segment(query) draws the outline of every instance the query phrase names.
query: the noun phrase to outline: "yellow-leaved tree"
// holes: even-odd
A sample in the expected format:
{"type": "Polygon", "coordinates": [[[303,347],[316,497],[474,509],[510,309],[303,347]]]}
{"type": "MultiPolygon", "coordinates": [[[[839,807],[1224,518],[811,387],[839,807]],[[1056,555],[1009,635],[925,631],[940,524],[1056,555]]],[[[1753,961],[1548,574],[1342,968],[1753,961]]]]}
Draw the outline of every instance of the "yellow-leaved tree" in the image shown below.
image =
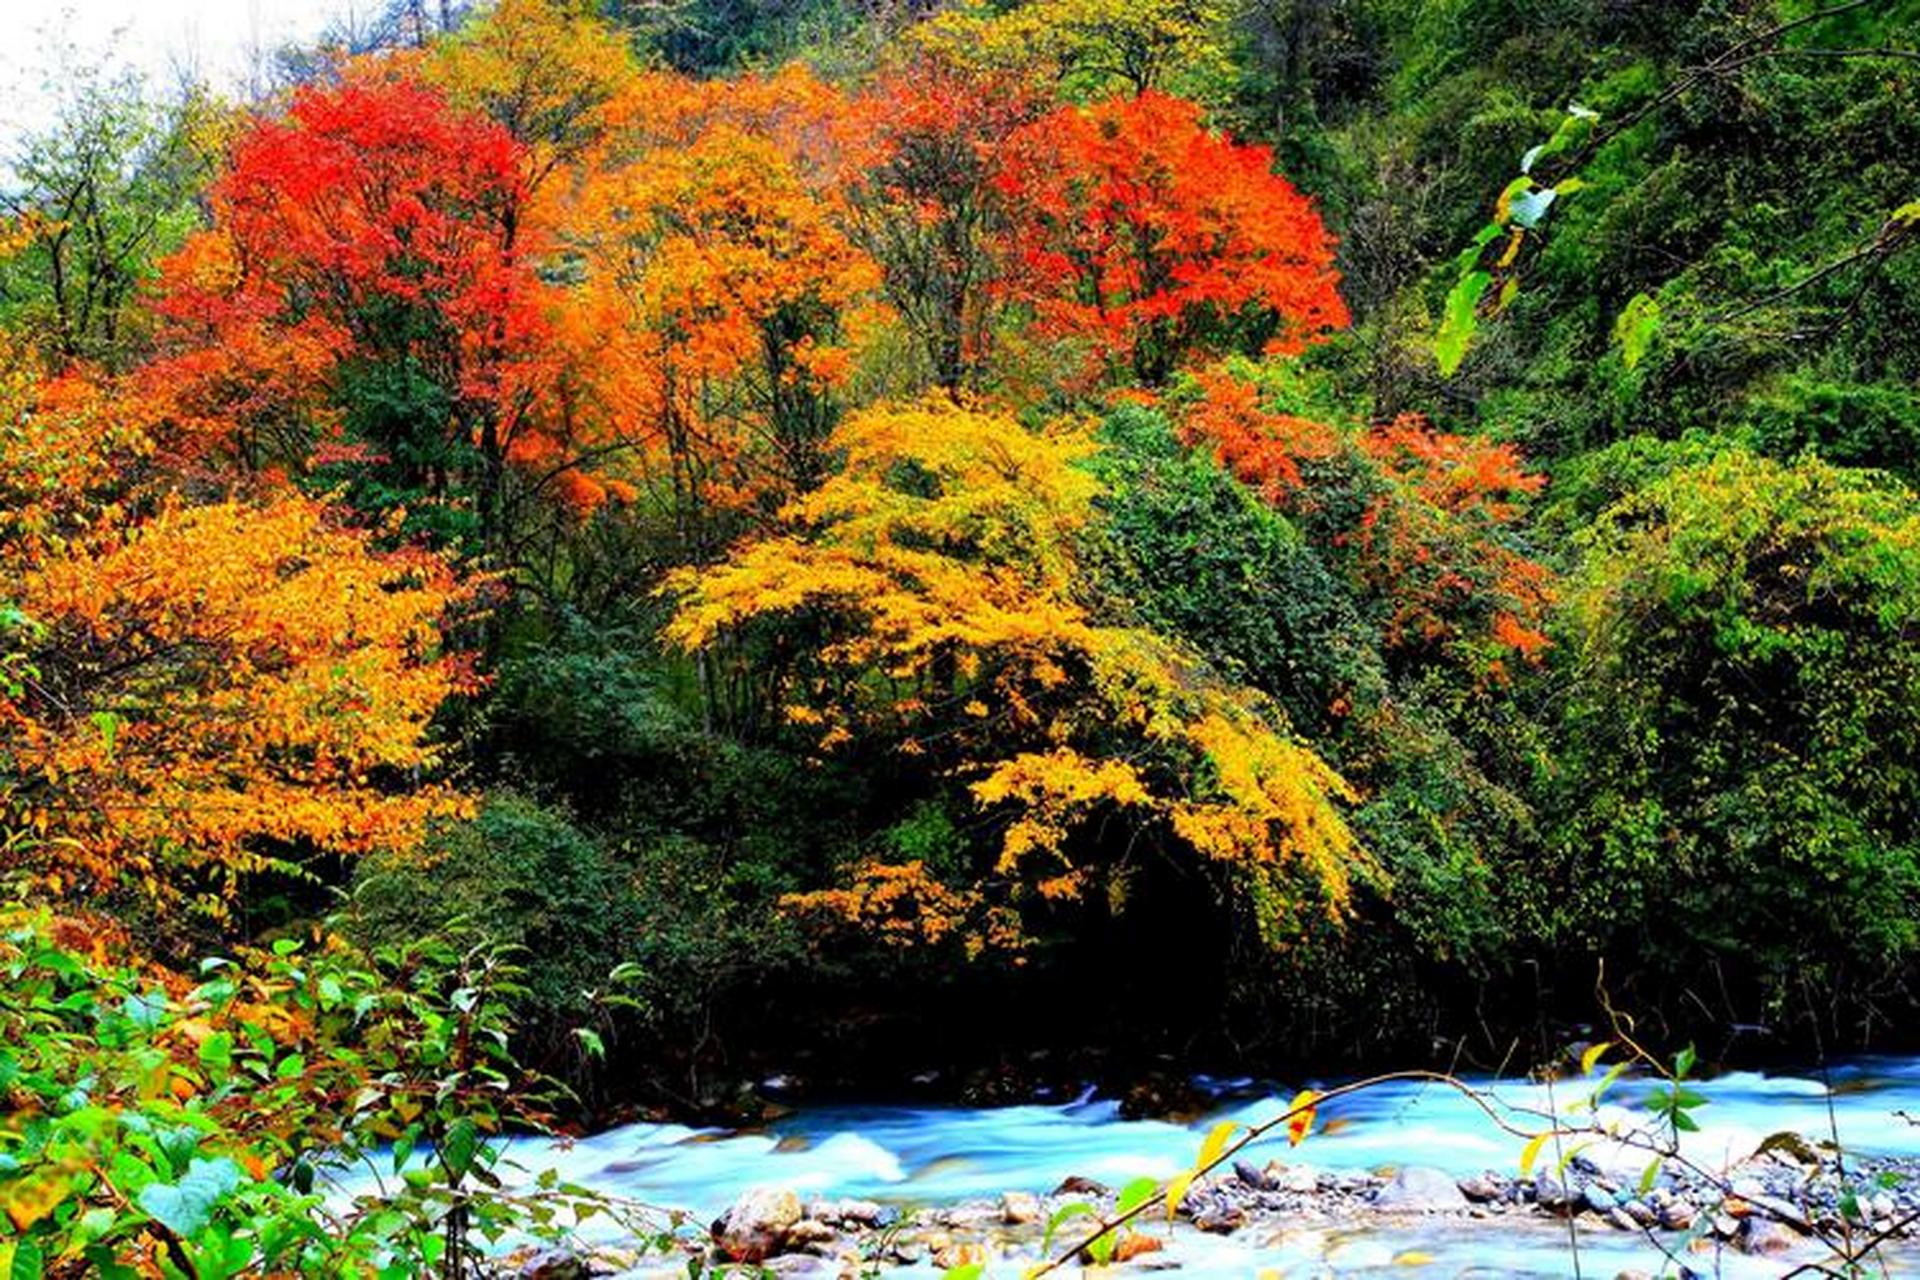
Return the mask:
{"type": "Polygon", "coordinates": [[[817,728],[822,749],[884,741],[933,770],[963,777],[975,802],[997,821],[996,845],[968,885],[936,884],[924,866],[870,862],[850,869],[846,887],[799,896],[792,904],[870,925],[886,938],[933,940],[965,926],[970,948],[1019,941],[1016,914],[1022,903],[1111,891],[1124,847],[1141,843],[1196,860],[1244,892],[1270,942],[1283,940],[1301,909],[1343,911],[1354,879],[1374,872],[1341,815],[1350,789],[1326,763],[1290,735],[1276,707],[1249,691],[1221,682],[1173,642],[1103,611],[1084,552],[1101,486],[1086,465],[1098,446],[1084,423],[1032,431],[1007,415],[932,399],[920,404],[871,408],[848,417],[830,441],[845,463],[819,487],[788,505],[785,529],[741,546],[721,565],[682,572],[667,585],[678,601],[668,637],[691,651],[746,632],[788,633],[787,651],[805,653],[765,695],[782,703],[791,722],[817,728]]]}
{"type": "Polygon", "coordinates": [[[370,532],[341,524],[323,502],[268,481],[247,495],[197,501],[149,461],[162,451],[152,431],[163,415],[127,386],[78,372],[45,379],[19,364],[0,380],[0,654],[10,655],[0,675],[0,821],[33,837],[6,849],[0,875],[27,874],[53,893],[89,897],[121,889],[168,905],[189,897],[219,916],[239,878],[317,852],[340,855],[413,843],[430,817],[464,809],[460,793],[431,779],[442,760],[429,726],[442,701],[469,680],[464,664],[441,647],[441,617],[464,593],[445,560],[421,550],[380,550],[370,532]]]}

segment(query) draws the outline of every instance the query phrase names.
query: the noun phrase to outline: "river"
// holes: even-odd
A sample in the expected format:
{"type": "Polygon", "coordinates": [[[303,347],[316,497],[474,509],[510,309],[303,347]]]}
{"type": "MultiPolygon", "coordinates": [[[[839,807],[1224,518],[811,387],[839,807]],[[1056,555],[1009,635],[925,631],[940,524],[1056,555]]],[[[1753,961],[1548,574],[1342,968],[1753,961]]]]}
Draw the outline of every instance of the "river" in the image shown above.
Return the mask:
{"type": "MultiPolygon", "coordinates": [[[[1189,1167],[1206,1131],[1221,1118],[1253,1124],[1279,1113],[1297,1083],[1264,1090],[1251,1081],[1202,1080],[1215,1105],[1186,1122],[1123,1119],[1115,1102],[1094,1097],[996,1108],[896,1105],[800,1105],[760,1130],[740,1131],[638,1123],[572,1142],[516,1141],[510,1158],[526,1168],[556,1167],[566,1178],[608,1193],[690,1209],[705,1221],[753,1186],[783,1186],[811,1197],[861,1197],[906,1207],[957,1202],[1019,1189],[1044,1194],[1072,1174],[1116,1186],[1142,1174],[1162,1179],[1189,1167]]],[[[1565,1226],[1437,1220],[1362,1230],[1245,1231],[1228,1237],[1192,1237],[1181,1246],[1181,1277],[1354,1274],[1416,1267],[1425,1276],[1574,1275],[1575,1268],[1565,1226]]],[[[1920,1115],[1920,1059],[1862,1058],[1815,1077],[1732,1072],[1701,1082],[1700,1131],[1685,1138],[1688,1157],[1718,1167],[1748,1154],[1767,1136],[1786,1129],[1819,1140],[1835,1137],[1849,1154],[1920,1158],[1920,1128],[1902,1113],[1920,1115]]],[[[1317,1132],[1295,1151],[1277,1134],[1248,1153],[1332,1171],[1419,1164],[1459,1174],[1516,1169],[1522,1141],[1500,1131],[1471,1100],[1442,1085],[1395,1082],[1324,1104],[1317,1132]]],[[[1608,1277],[1634,1267],[1659,1275],[1662,1258],[1634,1236],[1597,1225],[1578,1234],[1580,1275],[1608,1277]]],[[[1544,1109],[1582,1095],[1578,1081],[1553,1087],[1513,1081],[1470,1080],[1499,1107],[1544,1109]]],[[[1729,1255],[1702,1270],[1732,1276],[1778,1275],[1780,1265],[1729,1255]]],[[[1628,1082],[1611,1099],[1630,1108],[1647,1086],[1628,1082]]],[[[1895,1259],[1890,1274],[1920,1274],[1920,1255],[1895,1259]]]]}

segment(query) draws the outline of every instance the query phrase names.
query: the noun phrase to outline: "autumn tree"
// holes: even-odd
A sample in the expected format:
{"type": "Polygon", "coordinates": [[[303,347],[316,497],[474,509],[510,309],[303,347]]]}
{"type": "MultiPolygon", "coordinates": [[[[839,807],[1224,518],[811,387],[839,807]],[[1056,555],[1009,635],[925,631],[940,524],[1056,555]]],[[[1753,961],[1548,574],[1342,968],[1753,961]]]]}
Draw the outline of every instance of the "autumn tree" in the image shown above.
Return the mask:
{"type": "Polygon", "coordinates": [[[283,117],[258,120],[235,142],[230,166],[212,192],[214,244],[189,244],[163,304],[178,321],[174,349],[225,345],[232,324],[267,353],[302,325],[334,349],[323,373],[347,438],[366,447],[374,483],[455,511],[469,510],[483,547],[498,540],[507,464],[524,436],[539,433],[552,370],[545,336],[547,289],[535,270],[536,244],[517,216],[525,203],[527,170],[521,145],[498,123],[453,109],[439,91],[374,67],[354,66],[337,85],[299,89],[283,117]]]}
{"type": "Polygon", "coordinates": [[[684,144],[639,145],[623,164],[594,176],[579,198],[573,222],[586,272],[582,345],[596,348],[588,383],[615,434],[642,449],[648,480],[665,492],[684,557],[711,556],[727,535],[730,513],[766,515],[822,477],[861,314],[879,285],[879,269],[846,235],[832,190],[808,178],[805,161],[763,133],[748,132],[731,112],[695,108],[679,125],[693,134],[684,144]]]}
{"type": "Polygon", "coordinates": [[[1150,91],[1139,96],[1055,112],[1021,130],[1002,189],[1021,215],[1012,244],[1020,266],[1008,286],[1009,296],[1031,308],[1042,335],[1085,343],[1095,355],[1149,385],[1159,386],[1189,357],[1238,349],[1292,352],[1348,322],[1338,291],[1331,240],[1311,202],[1273,170],[1268,148],[1241,144],[1204,128],[1197,105],[1150,91]]]}
{"type": "Polygon", "coordinates": [[[1501,674],[1512,660],[1535,663],[1547,648],[1546,614],[1553,598],[1553,574],[1529,551],[1520,534],[1528,503],[1546,483],[1510,445],[1438,431],[1416,414],[1365,427],[1323,423],[1266,406],[1259,383],[1224,367],[1199,371],[1191,382],[1180,425],[1187,443],[1212,452],[1224,467],[1302,525],[1344,571],[1376,611],[1385,650],[1403,666],[1448,660],[1480,673],[1501,674]]]}
{"type": "Polygon", "coordinates": [[[678,605],[669,638],[693,649],[734,630],[805,624],[814,637],[803,660],[768,693],[829,752],[855,741],[883,740],[936,775],[950,771],[966,778],[974,801],[997,819],[1000,838],[975,883],[936,888],[919,867],[880,863],[851,867],[849,885],[796,903],[919,937],[945,930],[924,912],[979,911],[969,926],[999,935],[1006,919],[992,910],[1101,892],[1123,875],[1108,844],[1088,833],[1099,818],[1115,818],[1239,884],[1269,938],[1284,936],[1304,902],[1342,908],[1352,879],[1368,866],[1340,815],[1347,786],[1311,751],[1294,740],[1271,704],[1210,677],[1189,654],[1156,634],[1110,619],[1092,597],[1078,545],[1092,519],[1099,485],[1083,465],[1096,449],[1086,428],[1068,423],[1037,434],[1007,417],[940,401],[867,410],[849,417],[833,437],[845,467],[788,508],[789,529],[740,547],[725,563],[671,581],[678,605]],[[988,891],[993,882],[1019,886],[1010,900],[988,891]],[[913,924],[894,909],[915,906],[913,924]]]}
{"type": "Polygon", "coordinates": [[[941,59],[926,56],[879,77],[850,104],[859,138],[855,168],[846,185],[850,235],[882,268],[886,297],[923,350],[935,383],[951,392],[980,381],[990,336],[994,289],[1002,269],[1001,243],[1013,222],[1006,195],[997,183],[1012,133],[1039,113],[1032,95],[1018,78],[1005,74],[966,72],[941,59]]]}
{"type": "Polygon", "coordinates": [[[321,851],[345,855],[416,840],[427,817],[461,807],[454,791],[420,780],[442,761],[427,727],[438,707],[467,677],[439,640],[438,624],[459,593],[447,564],[421,551],[376,552],[367,533],[340,525],[319,501],[286,491],[196,505],[148,466],[158,414],[120,387],[75,373],[51,382],[13,378],[0,394],[0,486],[9,512],[0,534],[17,679],[0,689],[0,806],[8,823],[35,833],[29,869],[55,892],[99,893],[121,886],[167,902],[191,893],[217,914],[238,878],[321,851]]]}

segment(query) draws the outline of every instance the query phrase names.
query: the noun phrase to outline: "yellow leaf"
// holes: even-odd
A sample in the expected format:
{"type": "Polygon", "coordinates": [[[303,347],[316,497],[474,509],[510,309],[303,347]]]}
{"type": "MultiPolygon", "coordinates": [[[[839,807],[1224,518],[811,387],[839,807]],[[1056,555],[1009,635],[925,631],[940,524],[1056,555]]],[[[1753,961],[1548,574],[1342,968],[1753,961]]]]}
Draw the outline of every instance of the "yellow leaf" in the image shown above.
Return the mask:
{"type": "Polygon", "coordinates": [[[1306,1138],[1313,1128],[1317,1114],[1317,1102],[1321,1095],[1316,1090],[1306,1089],[1297,1093],[1287,1109],[1293,1113],[1287,1123],[1290,1145],[1297,1146],[1306,1138]]]}
{"type": "Polygon", "coordinates": [[[1405,1266],[1423,1266],[1431,1263],[1436,1259],[1433,1254],[1416,1250],[1409,1250],[1396,1255],[1392,1260],[1394,1265],[1405,1266]]]}
{"type": "Polygon", "coordinates": [[[1194,1172],[1184,1172],[1174,1177],[1168,1182],[1165,1192],[1165,1207],[1167,1220],[1171,1222],[1175,1220],[1179,1208],[1195,1176],[1194,1172]]]}
{"type": "Polygon", "coordinates": [[[1195,1164],[1195,1169],[1204,1169],[1216,1162],[1220,1157],[1234,1133],[1241,1127],[1237,1122],[1226,1119],[1215,1124],[1204,1140],[1195,1164]]]}
{"type": "Polygon", "coordinates": [[[1583,1075],[1591,1073],[1613,1043],[1609,1041],[1603,1041],[1590,1046],[1582,1055],[1580,1061],[1580,1068],[1583,1075]]]}
{"type": "Polygon", "coordinates": [[[56,1174],[41,1173],[16,1181],[6,1191],[6,1213],[18,1231],[24,1232],[56,1209],[67,1197],[71,1186],[66,1177],[56,1174]]]}
{"type": "Polygon", "coordinates": [[[1553,1135],[1550,1130],[1538,1134],[1531,1138],[1522,1149],[1519,1165],[1522,1176],[1530,1175],[1540,1153],[1546,1142],[1553,1135]]]}

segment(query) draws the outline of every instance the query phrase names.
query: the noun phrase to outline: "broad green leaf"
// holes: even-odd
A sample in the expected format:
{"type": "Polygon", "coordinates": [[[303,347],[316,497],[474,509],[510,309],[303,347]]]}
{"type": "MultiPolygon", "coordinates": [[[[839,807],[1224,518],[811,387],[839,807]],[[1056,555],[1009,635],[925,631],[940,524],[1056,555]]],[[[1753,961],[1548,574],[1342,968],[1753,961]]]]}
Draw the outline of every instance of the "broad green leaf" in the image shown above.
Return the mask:
{"type": "Polygon", "coordinates": [[[1531,178],[1523,175],[1512,180],[1502,191],[1496,201],[1495,218],[1498,223],[1505,224],[1513,220],[1513,206],[1515,201],[1526,194],[1533,186],[1531,178]]]}
{"type": "Polygon", "coordinates": [[[1451,376],[1458,368],[1477,329],[1477,306],[1493,280],[1491,274],[1477,269],[1461,277],[1449,292],[1445,304],[1442,323],[1435,337],[1434,348],[1439,369],[1443,376],[1451,376]]]}
{"type": "Polygon", "coordinates": [[[957,1265],[948,1269],[942,1273],[945,1280],[978,1280],[984,1274],[985,1264],[981,1262],[971,1262],[957,1265]]]}
{"type": "Polygon", "coordinates": [[[232,1160],[222,1157],[211,1160],[196,1157],[177,1183],[154,1182],[142,1188],[136,1199],[140,1208],[179,1237],[192,1238],[206,1228],[215,1207],[242,1184],[244,1174],[232,1160]]]}
{"type": "Polygon", "coordinates": [[[450,1174],[456,1181],[466,1175],[472,1168],[478,1148],[478,1130],[473,1120],[463,1116],[451,1125],[441,1151],[443,1160],[450,1174]]]}
{"type": "Polygon", "coordinates": [[[1094,1214],[1095,1210],[1092,1204],[1084,1201],[1075,1201],[1062,1206],[1051,1215],[1044,1233],[1041,1247],[1043,1252],[1049,1251],[1060,1226],[1074,1218],[1094,1214]]]}
{"type": "Polygon", "coordinates": [[[1648,349],[1660,323],[1660,309],[1657,302],[1647,293],[1639,293],[1631,299],[1616,321],[1615,336],[1621,345],[1623,364],[1630,370],[1636,367],[1648,349]]]}
{"type": "Polygon", "coordinates": [[[6,1280],[44,1280],[44,1256],[39,1244],[29,1239],[16,1242],[0,1243],[0,1276],[4,1276],[6,1280]]]}
{"type": "Polygon", "coordinates": [[[1143,1176],[1130,1181],[1120,1191],[1116,1201],[1116,1214],[1124,1214],[1134,1209],[1148,1200],[1159,1190],[1160,1184],[1156,1179],[1143,1176]]]}
{"type": "Polygon", "coordinates": [[[1681,1050],[1675,1055],[1674,1064],[1674,1073],[1677,1079],[1684,1079],[1689,1076],[1696,1062],[1696,1053],[1694,1047],[1690,1045],[1681,1050]]]}
{"type": "Polygon", "coordinates": [[[1663,1162],[1660,1157],[1655,1157],[1644,1169],[1638,1184],[1638,1190],[1640,1195],[1644,1196],[1652,1189],[1659,1175],[1663,1162]]]}
{"type": "Polygon", "coordinates": [[[1551,188],[1537,191],[1524,191],[1513,195],[1508,203],[1508,213],[1511,221],[1518,226],[1531,230],[1537,228],[1544,219],[1557,196],[1556,190],[1551,188]]]}

